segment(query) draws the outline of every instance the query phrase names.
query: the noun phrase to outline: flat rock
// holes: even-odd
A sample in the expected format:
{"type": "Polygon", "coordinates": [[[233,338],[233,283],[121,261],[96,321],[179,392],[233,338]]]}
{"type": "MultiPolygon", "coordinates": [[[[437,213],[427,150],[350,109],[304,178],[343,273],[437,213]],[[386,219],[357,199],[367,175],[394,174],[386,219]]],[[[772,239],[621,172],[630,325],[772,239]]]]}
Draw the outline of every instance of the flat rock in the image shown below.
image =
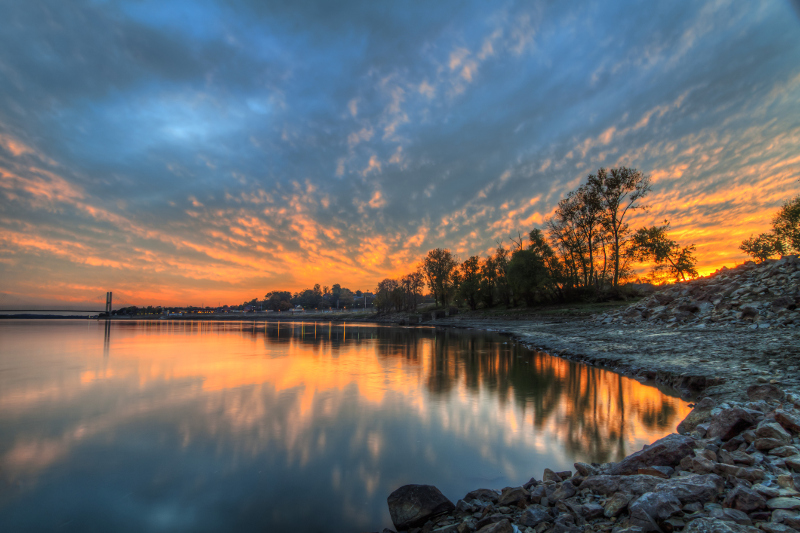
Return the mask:
{"type": "Polygon", "coordinates": [[[778,497],[767,500],[767,504],[768,508],[773,510],[777,509],[792,510],[796,510],[800,509],[800,498],[784,497],[778,497]]]}
{"type": "Polygon", "coordinates": [[[725,484],[721,477],[715,474],[707,474],[705,475],[691,475],[673,478],[662,482],[656,489],[659,492],[670,492],[675,496],[684,504],[695,502],[715,502],[724,488],[725,484]]]}
{"type": "Polygon", "coordinates": [[[609,495],[620,492],[638,496],[647,492],[651,492],[658,486],[669,481],[654,476],[640,475],[621,476],[617,475],[599,475],[590,477],[585,479],[580,486],[580,490],[589,490],[598,494],[609,495]]]}
{"type": "Polygon", "coordinates": [[[463,499],[468,502],[476,499],[482,501],[489,501],[494,503],[497,502],[500,495],[496,491],[489,489],[476,489],[466,494],[463,499]]]}
{"type": "Polygon", "coordinates": [[[756,384],[748,387],[747,392],[748,398],[752,401],[782,401],[785,397],[785,393],[780,389],[774,385],[770,384],[756,384]]]}
{"type": "Polygon", "coordinates": [[[761,523],[761,529],[767,533],[797,533],[797,530],[793,528],[783,524],[771,522],[761,523]]]}
{"type": "Polygon", "coordinates": [[[800,414],[796,411],[792,411],[781,409],[777,409],[775,412],[775,417],[777,422],[786,429],[795,433],[800,433],[800,414]]]}
{"type": "Polygon", "coordinates": [[[607,473],[611,475],[632,475],[637,474],[639,469],[654,466],[667,466],[672,467],[678,465],[683,458],[691,454],[695,442],[693,438],[678,434],[671,434],[656,441],[651,445],[630,455],[610,468],[607,473]]]}
{"type": "Polygon", "coordinates": [[[793,455],[795,456],[788,457],[784,459],[785,465],[796,472],[800,472],[800,455],[793,455]]]}
{"type": "Polygon", "coordinates": [[[674,472],[674,468],[666,466],[649,466],[638,469],[638,474],[649,475],[666,479],[669,479],[674,472]]]}
{"type": "Polygon", "coordinates": [[[412,485],[404,485],[391,493],[387,500],[391,519],[397,530],[405,530],[422,525],[432,517],[455,510],[455,505],[441,493],[438,488],[430,485],[412,485]]]}
{"type": "Polygon", "coordinates": [[[683,531],[685,533],[763,533],[762,531],[752,526],[740,525],[733,522],[725,521],[713,518],[699,518],[689,523],[683,531]]]}

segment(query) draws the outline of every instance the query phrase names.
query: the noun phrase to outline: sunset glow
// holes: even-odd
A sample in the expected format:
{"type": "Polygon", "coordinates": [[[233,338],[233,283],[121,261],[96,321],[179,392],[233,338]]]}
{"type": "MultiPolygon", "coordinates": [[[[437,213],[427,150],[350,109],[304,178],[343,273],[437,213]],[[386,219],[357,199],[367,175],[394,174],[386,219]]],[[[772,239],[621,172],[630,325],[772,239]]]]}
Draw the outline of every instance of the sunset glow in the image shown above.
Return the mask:
{"type": "MultiPolygon", "coordinates": [[[[397,277],[412,270],[430,248],[448,247],[462,258],[491,251],[497,243],[540,226],[562,197],[600,167],[630,166],[653,177],[650,209],[633,217],[632,227],[669,220],[673,239],[696,246],[700,274],[747,260],[737,246],[750,235],[765,231],[781,203],[800,191],[800,11],[790,0],[645,3],[627,2],[440,2],[432,3],[201,1],[33,1],[6,4],[0,31],[0,309],[67,304],[93,309],[112,290],[118,305],[213,305],[246,301],[276,289],[298,291],[318,283],[371,291],[384,277],[397,277]]],[[[228,368],[217,379],[239,379],[228,368]]]]}

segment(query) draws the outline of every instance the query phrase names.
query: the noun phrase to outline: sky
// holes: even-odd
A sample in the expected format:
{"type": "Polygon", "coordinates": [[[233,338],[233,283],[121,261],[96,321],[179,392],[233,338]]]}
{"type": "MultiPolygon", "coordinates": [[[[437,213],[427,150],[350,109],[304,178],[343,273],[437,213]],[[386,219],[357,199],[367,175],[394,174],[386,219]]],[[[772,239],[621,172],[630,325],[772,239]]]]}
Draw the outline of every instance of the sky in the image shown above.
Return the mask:
{"type": "Polygon", "coordinates": [[[0,1],[0,308],[55,305],[93,306],[111,290],[118,305],[212,305],[243,302],[277,289],[298,291],[318,283],[371,291],[381,279],[410,273],[429,249],[446,246],[463,258],[490,253],[500,243],[541,225],[562,197],[600,167],[632,166],[651,176],[650,209],[630,220],[634,228],[670,220],[674,240],[696,246],[701,274],[745,261],[739,242],[766,229],[782,202],[800,192],[800,1],[682,1],[658,3],[638,1],[431,2],[203,0],[182,1],[62,0],[0,1]]]}

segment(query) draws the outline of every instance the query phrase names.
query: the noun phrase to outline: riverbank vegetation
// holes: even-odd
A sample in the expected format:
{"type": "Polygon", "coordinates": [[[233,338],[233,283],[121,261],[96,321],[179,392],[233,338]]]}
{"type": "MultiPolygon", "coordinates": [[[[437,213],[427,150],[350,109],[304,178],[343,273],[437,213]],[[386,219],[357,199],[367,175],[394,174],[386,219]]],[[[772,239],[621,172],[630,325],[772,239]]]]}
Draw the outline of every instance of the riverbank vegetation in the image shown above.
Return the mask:
{"type": "MultiPolygon", "coordinates": [[[[415,274],[424,278],[438,305],[461,304],[473,309],[500,306],[510,308],[515,306],[603,300],[623,295],[622,284],[633,279],[635,264],[648,264],[652,267],[645,280],[655,282],[686,280],[697,276],[694,245],[683,246],[669,237],[669,222],[650,227],[632,228],[629,221],[634,211],[648,209],[644,201],[651,188],[650,178],[636,169],[622,168],[602,169],[588,176],[584,183],[561,200],[542,228],[531,228],[525,240],[520,233],[507,245],[500,241],[489,257],[472,256],[460,261],[450,250],[439,248],[429,251],[415,274]]],[[[403,310],[397,302],[415,302],[419,296],[415,286],[384,279],[376,290],[375,305],[381,311],[403,310]]]]}

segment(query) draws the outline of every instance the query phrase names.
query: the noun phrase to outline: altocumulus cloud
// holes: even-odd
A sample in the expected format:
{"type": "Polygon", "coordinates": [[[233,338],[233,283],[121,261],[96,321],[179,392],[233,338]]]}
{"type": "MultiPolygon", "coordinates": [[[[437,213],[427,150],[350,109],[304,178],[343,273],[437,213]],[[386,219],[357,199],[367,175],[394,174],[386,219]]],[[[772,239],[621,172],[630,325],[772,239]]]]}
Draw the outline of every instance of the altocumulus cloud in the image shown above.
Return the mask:
{"type": "Polygon", "coordinates": [[[271,288],[301,289],[317,282],[370,290],[381,278],[404,273],[431,247],[448,246],[463,256],[490,251],[495,242],[542,223],[562,196],[600,166],[631,165],[653,175],[651,210],[637,216],[642,225],[669,217],[680,241],[697,243],[703,271],[742,259],[736,243],[767,225],[770,211],[800,189],[800,42],[797,4],[786,2],[591,2],[263,2],[239,0],[190,2],[32,1],[3,3],[0,46],[0,306],[53,301],[88,301],[112,289],[127,303],[211,303],[249,299],[271,288]]]}

